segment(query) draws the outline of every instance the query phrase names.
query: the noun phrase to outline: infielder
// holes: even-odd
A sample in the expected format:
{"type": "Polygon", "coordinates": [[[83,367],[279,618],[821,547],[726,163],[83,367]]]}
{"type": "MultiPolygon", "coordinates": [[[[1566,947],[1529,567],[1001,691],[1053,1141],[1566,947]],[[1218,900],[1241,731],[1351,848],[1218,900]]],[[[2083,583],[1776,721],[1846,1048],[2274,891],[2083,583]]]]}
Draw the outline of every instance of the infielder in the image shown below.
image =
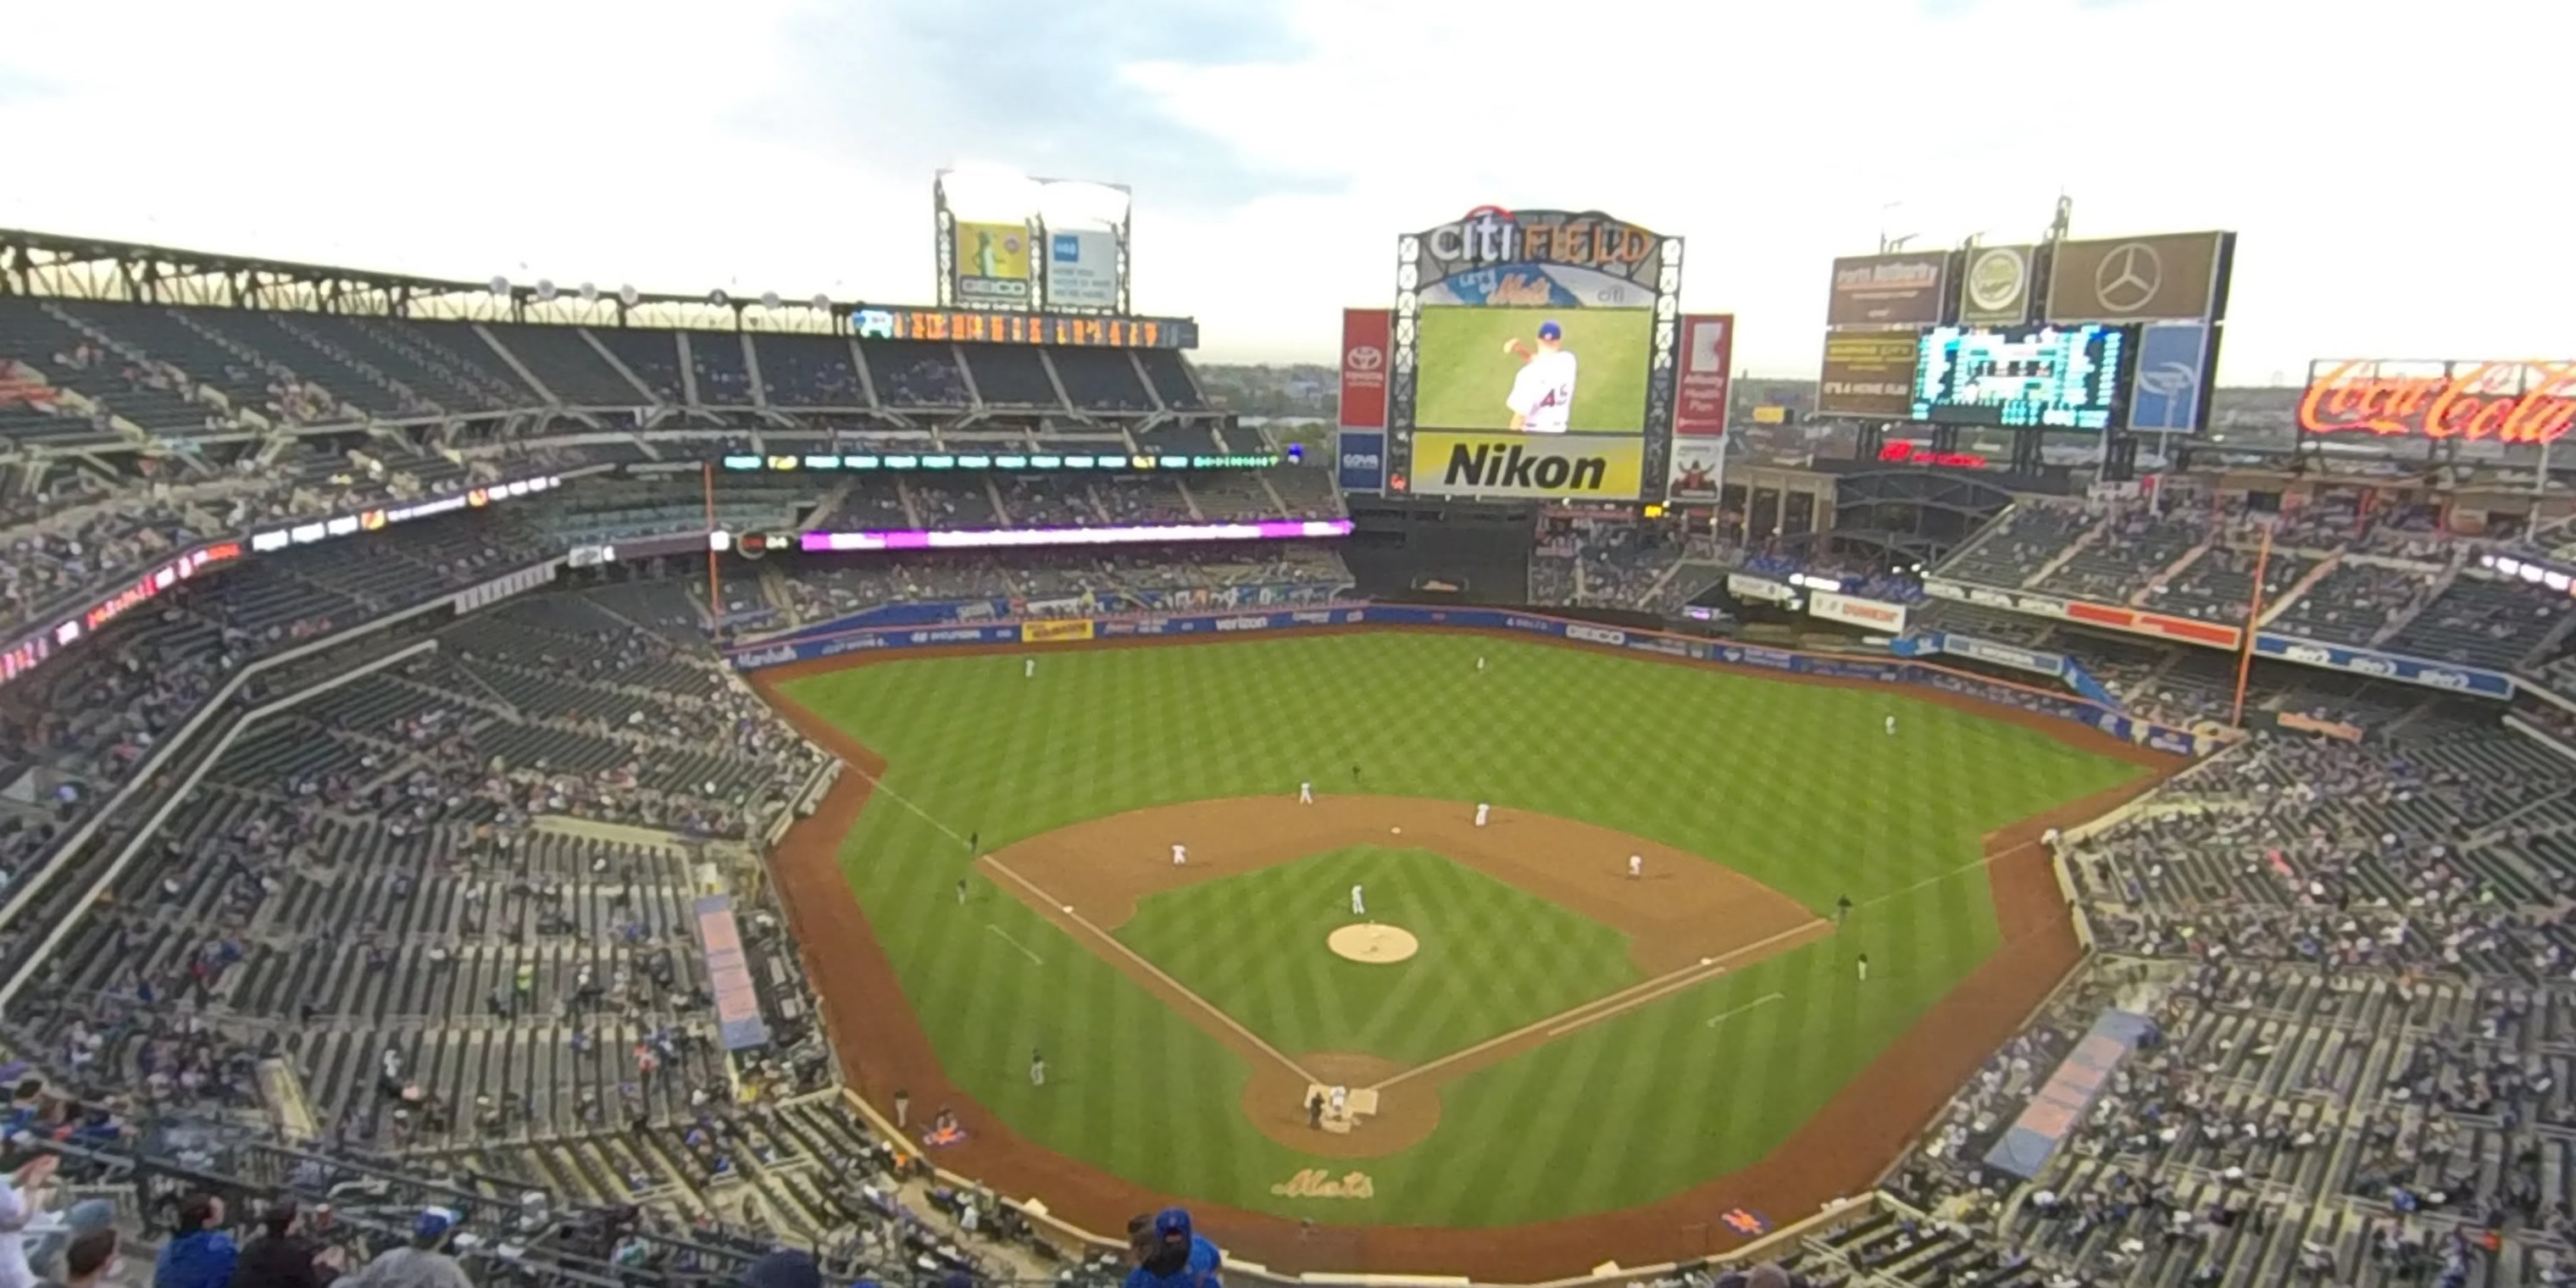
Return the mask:
{"type": "Polygon", "coordinates": [[[1336,1085],[1329,1090],[1329,1117],[1338,1120],[1347,1118],[1347,1111],[1348,1092],[1345,1086],[1336,1085]]]}
{"type": "Polygon", "coordinates": [[[1517,336],[1506,342],[1505,352],[1520,357],[1525,364],[1515,378],[1506,404],[1511,413],[1510,429],[1515,432],[1567,433],[1577,378],[1577,356],[1562,349],[1562,329],[1555,320],[1547,320],[1539,325],[1535,350],[1517,336]]]}
{"type": "Polygon", "coordinates": [[[1474,819],[1474,826],[1481,828],[1488,825],[1490,814],[1490,803],[1479,802],[1476,807],[1474,819]]]}
{"type": "Polygon", "coordinates": [[[1311,781],[1304,781],[1300,783],[1299,800],[1302,805],[1310,805],[1314,803],[1313,790],[1311,781]]]}
{"type": "Polygon", "coordinates": [[[1363,886],[1355,883],[1350,890],[1351,912],[1354,917],[1366,917],[1363,886]]]}
{"type": "Polygon", "coordinates": [[[1642,875],[1642,856],[1638,854],[1633,854],[1628,857],[1627,873],[1629,880],[1635,880],[1640,879],[1642,875]]]}
{"type": "Polygon", "coordinates": [[[1185,866],[1187,862],[1187,855],[1186,846],[1178,843],[1171,845],[1172,862],[1174,866],[1185,866]]]}
{"type": "Polygon", "coordinates": [[[1859,982],[1866,982],[1869,975],[1869,957],[1864,953],[1857,956],[1857,974],[1859,982]]]}

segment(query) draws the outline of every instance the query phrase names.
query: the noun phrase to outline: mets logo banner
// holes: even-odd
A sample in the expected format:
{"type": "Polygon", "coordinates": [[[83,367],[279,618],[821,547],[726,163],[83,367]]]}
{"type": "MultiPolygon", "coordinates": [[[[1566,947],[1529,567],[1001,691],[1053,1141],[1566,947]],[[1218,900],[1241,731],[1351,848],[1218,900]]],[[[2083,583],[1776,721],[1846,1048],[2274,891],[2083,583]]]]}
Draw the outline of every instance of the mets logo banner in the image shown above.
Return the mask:
{"type": "Polygon", "coordinates": [[[1399,239],[1399,259],[1411,269],[1421,305],[1648,308],[1655,304],[1669,238],[1599,212],[1483,208],[1457,220],[1399,239]]]}
{"type": "Polygon", "coordinates": [[[957,299],[962,302],[1027,306],[1031,299],[1032,260],[1030,231],[1025,223],[988,223],[959,221],[954,226],[954,253],[957,299]]]}
{"type": "Polygon", "coordinates": [[[1419,431],[1413,437],[1414,474],[1410,491],[1424,495],[1632,500],[1639,496],[1644,460],[1644,442],[1633,436],[1556,434],[1466,433],[1419,431]]]}
{"type": "Polygon", "coordinates": [[[1095,624],[1091,618],[1054,621],[1033,621],[1024,623],[1021,628],[1021,639],[1027,643],[1072,642],[1088,641],[1094,638],[1095,624]]]}

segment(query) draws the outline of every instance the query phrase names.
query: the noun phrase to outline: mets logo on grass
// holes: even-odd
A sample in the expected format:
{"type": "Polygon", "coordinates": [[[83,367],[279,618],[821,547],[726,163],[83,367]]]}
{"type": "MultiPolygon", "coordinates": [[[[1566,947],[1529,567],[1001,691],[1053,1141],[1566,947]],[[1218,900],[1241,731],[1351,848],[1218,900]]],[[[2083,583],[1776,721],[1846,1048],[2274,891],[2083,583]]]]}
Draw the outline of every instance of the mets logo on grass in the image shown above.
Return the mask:
{"type": "Polygon", "coordinates": [[[1090,619],[1031,621],[1022,625],[1022,640],[1031,643],[1088,641],[1094,637],[1094,622],[1090,619]]]}
{"type": "Polygon", "coordinates": [[[1639,495],[1644,449],[1642,438],[1623,436],[1558,434],[1464,433],[1425,431],[1414,435],[1415,490],[1418,494],[1534,498],[1569,497],[1633,500],[1639,495]]]}
{"type": "Polygon", "coordinates": [[[1270,1190],[1274,1196],[1289,1198],[1324,1199],[1368,1199],[1374,1197],[1373,1179],[1366,1174],[1354,1171],[1335,1179],[1323,1168],[1308,1168],[1300,1171],[1287,1181],[1271,1185],[1270,1190]]]}

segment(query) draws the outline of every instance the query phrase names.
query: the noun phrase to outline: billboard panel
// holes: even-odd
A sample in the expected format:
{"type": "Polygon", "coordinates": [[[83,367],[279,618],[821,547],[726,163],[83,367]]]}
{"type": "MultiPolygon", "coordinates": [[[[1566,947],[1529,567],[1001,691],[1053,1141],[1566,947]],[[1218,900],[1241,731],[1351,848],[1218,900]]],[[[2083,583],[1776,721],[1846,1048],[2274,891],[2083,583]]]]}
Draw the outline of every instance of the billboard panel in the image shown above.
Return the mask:
{"type": "Polygon", "coordinates": [[[1655,341],[1653,312],[1643,309],[1468,306],[1427,306],[1420,309],[1414,424],[1427,428],[1503,430],[1534,433],[1644,433],[1648,370],[1655,341]]]}
{"type": "Polygon", "coordinates": [[[1406,239],[1421,303],[1428,305],[1501,305],[1558,308],[1650,308],[1655,302],[1666,237],[1600,213],[1545,210],[1504,211],[1488,207],[1406,239]]]}
{"type": "Polygon", "coordinates": [[[1901,634],[1905,629],[1909,613],[1907,606],[1832,592],[1816,591],[1810,596],[1808,611],[1811,616],[1890,634],[1901,634]]]}
{"type": "Polygon", "coordinates": [[[1045,260],[1045,299],[1050,306],[1108,309],[1118,308],[1120,293],[1117,237],[1107,230],[1048,230],[1048,250],[1045,260]]]}
{"type": "Polygon", "coordinates": [[[1826,335],[1817,406],[1820,414],[1903,419],[1912,414],[1916,368],[1921,336],[1916,329],[1832,332],[1826,335]]]}
{"type": "Polygon", "coordinates": [[[2134,362],[2135,332],[2132,328],[2090,324],[2007,328],[1939,327],[1922,334],[1910,418],[1931,423],[2073,430],[2106,430],[2119,422],[2134,362]]]}
{"type": "Polygon", "coordinates": [[[2036,248],[2028,245],[1977,247],[1968,252],[1960,292],[1959,321],[1964,324],[2019,325],[2030,321],[2036,248]]]}
{"type": "Polygon", "coordinates": [[[1385,471],[1385,434],[1381,431],[1362,431],[1345,428],[1337,434],[1338,480],[1342,491],[1374,493],[1383,490],[1385,471]]]}
{"type": "Polygon", "coordinates": [[[1828,326],[1873,328],[1930,326],[1941,322],[1949,254],[1936,251],[1841,257],[1833,262],[1832,290],[1827,319],[1828,326]]]}
{"type": "Polygon", "coordinates": [[[2203,322],[2158,322],[2143,327],[2137,348],[2137,367],[2127,420],[2131,430],[2174,433],[2195,432],[2205,427],[2208,407],[2207,392],[2212,328],[2203,322]]]}
{"type": "Polygon", "coordinates": [[[1676,501],[1714,501],[1722,488],[1725,441],[1729,415],[1734,315],[1693,315],[1683,318],[1683,359],[1677,382],[1672,450],[1669,464],[1667,498],[1676,501]]]}
{"type": "Polygon", "coordinates": [[[2059,242],[2053,256],[2045,320],[2058,323],[2212,320],[2223,297],[2222,272],[2231,235],[2217,232],[2059,242]]]}
{"type": "Polygon", "coordinates": [[[2535,444],[2555,442],[2576,426],[2576,361],[2414,361],[2349,359],[2313,361],[2297,414],[2300,430],[2312,434],[2355,432],[2379,435],[2535,444]]]}
{"type": "Polygon", "coordinates": [[[1387,417],[1387,382],[1390,366],[1391,333],[1389,312],[1382,309],[1344,309],[1338,424],[1345,429],[1384,429],[1387,417]]]}
{"type": "Polygon", "coordinates": [[[1029,229],[1026,224],[959,221],[954,226],[956,297],[963,302],[1027,306],[1031,297],[1032,260],[1029,229]]]}
{"type": "Polygon", "coordinates": [[[1412,492],[1423,495],[1635,500],[1640,492],[1644,451],[1643,439],[1632,435],[1465,433],[1422,430],[1414,434],[1412,492]]]}

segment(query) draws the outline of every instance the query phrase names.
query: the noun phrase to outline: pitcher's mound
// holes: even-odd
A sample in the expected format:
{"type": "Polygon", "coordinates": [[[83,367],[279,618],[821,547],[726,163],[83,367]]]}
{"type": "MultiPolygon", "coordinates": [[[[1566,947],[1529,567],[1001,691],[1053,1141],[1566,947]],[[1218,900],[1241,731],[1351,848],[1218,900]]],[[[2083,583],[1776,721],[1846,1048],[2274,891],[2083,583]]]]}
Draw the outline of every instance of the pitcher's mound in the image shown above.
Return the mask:
{"type": "Polygon", "coordinates": [[[1328,948],[1343,958],[1365,964],[1393,964],[1412,958],[1419,950],[1418,940],[1413,934],[1400,928],[1376,924],[1353,924],[1334,929],[1328,937],[1328,948]]]}

